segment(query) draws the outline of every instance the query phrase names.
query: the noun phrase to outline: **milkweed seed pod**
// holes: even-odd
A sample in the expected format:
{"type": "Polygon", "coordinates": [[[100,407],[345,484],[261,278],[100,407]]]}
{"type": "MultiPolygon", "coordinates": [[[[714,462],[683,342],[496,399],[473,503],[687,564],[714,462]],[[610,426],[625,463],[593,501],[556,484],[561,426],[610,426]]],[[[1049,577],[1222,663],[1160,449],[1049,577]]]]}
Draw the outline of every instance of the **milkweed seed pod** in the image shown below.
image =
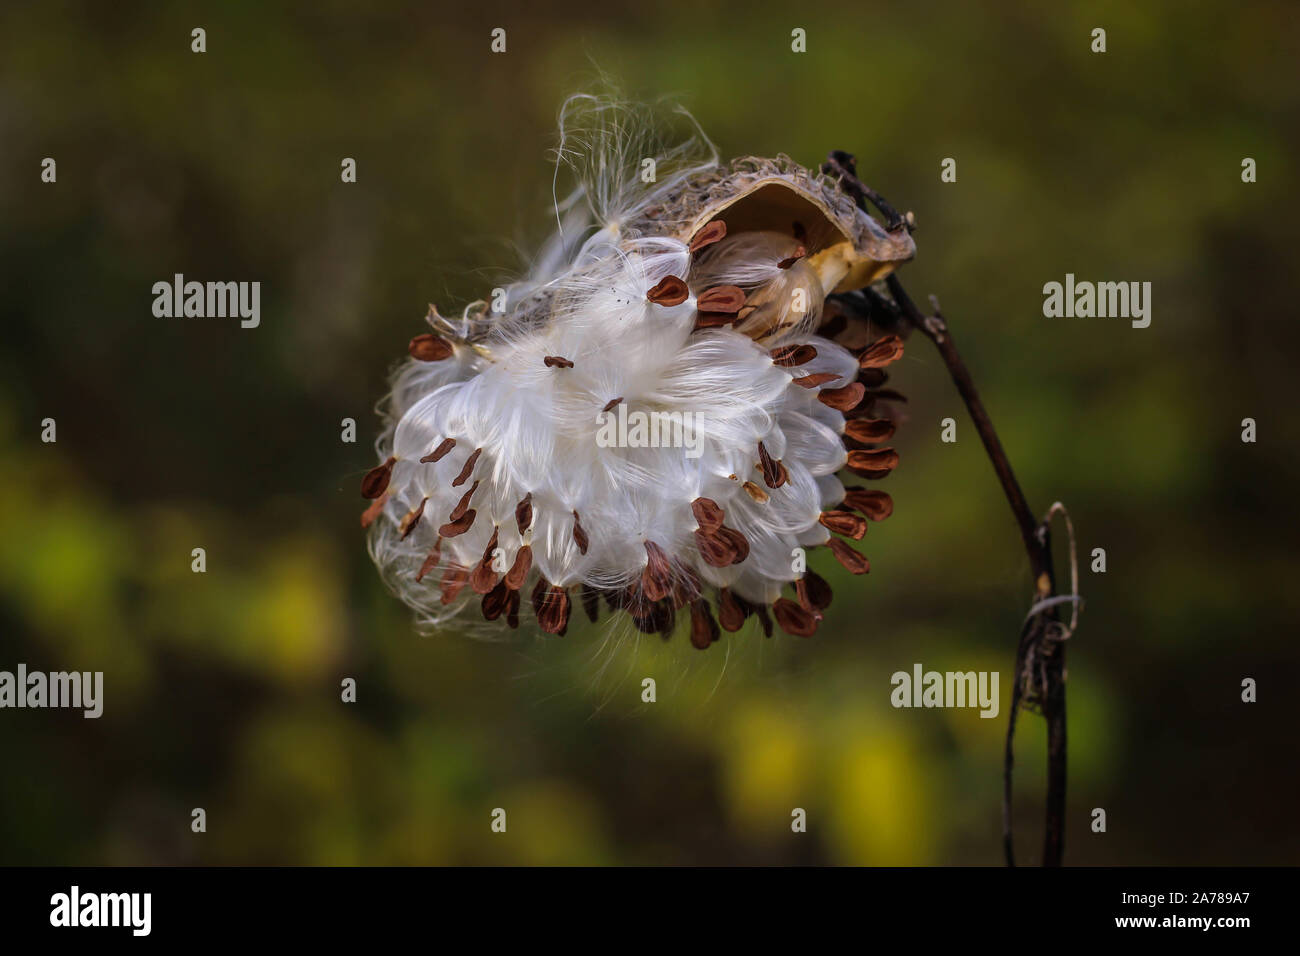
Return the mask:
{"type": "Polygon", "coordinates": [[[772,618],[787,633],[809,637],[832,599],[829,586],[800,560],[805,550],[824,546],[854,575],[870,569],[854,542],[893,510],[887,493],[841,483],[844,470],[869,481],[889,474],[899,457],[886,443],[894,432],[882,368],[902,355],[902,341],[890,335],[851,351],[821,333],[827,294],[867,286],[915,253],[908,230],[887,231],[827,179],[783,157],[719,163],[710,143],[683,113],[686,131],[673,142],[650,109],[576,95],[561,110],[557,170],[572,169],[578,187],[556,206],[558,227],[526,277],[450,319],[429,308],[430,331],[415,336],[391,386],[376,466],[362,481],[370,550],[387,583],[430,628],[469,608],[511,628],[530,617],[543,632],[564,634],[576,603],[595,621],[601,604],[626,613],[641,632],[671,634],[680,611],[689,617],[691,643],[703,649],[753,616],[770,635],[772,618]]]}

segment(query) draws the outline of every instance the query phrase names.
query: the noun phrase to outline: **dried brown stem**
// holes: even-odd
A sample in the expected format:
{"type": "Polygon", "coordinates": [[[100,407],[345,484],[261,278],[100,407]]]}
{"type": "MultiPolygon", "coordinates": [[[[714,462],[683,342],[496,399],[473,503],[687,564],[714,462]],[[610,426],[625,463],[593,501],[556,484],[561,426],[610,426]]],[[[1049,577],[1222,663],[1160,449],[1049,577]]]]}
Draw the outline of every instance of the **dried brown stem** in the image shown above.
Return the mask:
{"type": "MultiPolygon", "coordinates": [[[[1010,714],[1004,748],[1002,819],[1004,854],[1008,865],[1015,866],[1012,830],[1012,778],[1014,763],[1014,738],[1019,710],[1040,708],[1048,726],[1048,761],[1043,866],[1059,866],[1062,860],[1066,781],[1066,722],[1063,639],[1071,632],[1059,623],[1058,603],[1050,602],[1056,591],[1049,527],[1051,513],[1041,522],[1035,519],[988,414],[936,302],[931,316],[921,312],[894,273],[886,281],[892,301],[871,290],[836,298],[846,308],[915,327],[935,344],[973,421],[1015,518],[1034,578],[1034,602],[1018,639],[1010,714]]],[[[889,229],[911,228],[913,223],[857,178],[852,155],[840,151],[832,152],[822,171],[837,177],[841,186],[863,209],[868,201],[885,217],[889,229]]]]}

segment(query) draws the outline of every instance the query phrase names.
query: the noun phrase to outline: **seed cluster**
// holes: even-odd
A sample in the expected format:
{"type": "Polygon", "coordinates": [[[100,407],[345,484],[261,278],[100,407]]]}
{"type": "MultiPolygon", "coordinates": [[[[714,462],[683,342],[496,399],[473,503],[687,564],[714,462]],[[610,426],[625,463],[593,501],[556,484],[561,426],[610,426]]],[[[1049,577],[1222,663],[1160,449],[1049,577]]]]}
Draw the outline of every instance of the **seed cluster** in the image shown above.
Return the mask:
{"type": "Polygon", "coordinates": [[[601,609],[624,612],[641,632],[670,635],[684,611],[692,645],[704,649],[753,617],[763,631],[811,637],[832,601],[831,585],[806,567],[802,551],[823,546],[853,575],[867,574],[870,561],[852,545],[893,511],[886,492],[840,483],[842,470],[870,482],[887,476],[899,463],[892,439],[901,395],[887,388],[884,368],[904,354],[896,335],[871,337],[827,305],[827,296],[847,274],[879,275],[911,251],[887,245],[874,220],[832,196],[825,182],[785,164],[747,167],[730,195],[717,169],[667,182],[659,194],[564,253],[554,270],[509,290],[506,312],[496,317],[473,306],[459,324],[430,311],[434,331],[413,337],[390,399],[390,426],[380,443],[381,460],[360,482],[372,553],[392,588],[434,625],[476,602],[484,620],[517,628],[528,611],[545,634],[566,634],[575,598],[593,623],[601,609]],[[698,455],[677,447],[595,447],[600,416],[681,413],[696,414],[698,455]],[[716,213],[689,207],[693,197],[716,213]],[[755,172],[782,169],[774,179],[755,172]]]}

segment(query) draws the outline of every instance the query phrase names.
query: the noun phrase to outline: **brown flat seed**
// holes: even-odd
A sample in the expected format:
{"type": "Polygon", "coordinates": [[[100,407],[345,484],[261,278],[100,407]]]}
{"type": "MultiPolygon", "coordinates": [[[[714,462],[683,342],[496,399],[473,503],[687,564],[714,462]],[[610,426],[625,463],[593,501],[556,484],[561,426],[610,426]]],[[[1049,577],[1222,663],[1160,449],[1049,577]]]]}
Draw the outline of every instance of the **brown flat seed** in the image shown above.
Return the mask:
{"type": "Polygon", "coordinates": [[[618,397],[611,400],[602,408],[602,412],[607,412],[611,411],[623,401],[623,397],[618,397]]]}
{"type": "Polygon", "coordinates": [[[533,518],[532,503],[532,493],[530,492],[516,505],[515,514],[518,530],[521,537],[531,527],[533,518]]]}
{"type": "Polygon", "coordinates": [[[469,507],[470,501],[472,496],[480,484],[480,481],[475,481],[474,485],[465,493],[451,512],[449,516],[451,521],[455,521],[461,518],[465,514],[469,507]]]}
{"type": "Polygon", "coordinates": [[[498,541],[499,529],[494,527],[493,532],[480,561],[475,567],[470,576],[469,582],[471,587],[476,593],[485,594],[497,585],[498,575],[493,566],[494,556],[498,541]]]}
{"type": "Polygon", "coordinates": [[[697,299],[697,311],[704,313],[721,313],[736,314],[745,304],[746,297],[743,290],[733,285],[724,285],[712,288],[702,293],[697,299]]]}
{"type": "Polygon", "coordinates": [[[476,510],[470,509],[457,519],[443,524],[438,530],[438,534],[443,537],[454,537],[464,533],[472,526],[476,516],[476,510]]]}
{"type": "Polygon", "coordinates": [[[739,631],[743,626],[746,615],[744,610],[727,588],[722,588],[719,597],[719,611],[718,616],[721,627],[729,632],[739,631]]]}
{"type": "Polygon", "coordinates": [[[477,594],[486,594],[498,585],[498,575],[491,565],[491,559],[489,558],[476,565],[470,575],[469,582],[471,589],[477,594]]]}
{"type": "Polygon", "coordinates": [[[782,487],[788,479],[788,472],[779,460],[773,459],[761,440],[758,445],[761,470],[764,478],[764,483],[770,488],[774,489],[782,487]]]}
{"type": "Polygon", "coordinates": [[[735,563],[736,551],[729,541],[718,533],[721,529],[709,530],[699,529],[694,532],[697,547],[703,560],[708,564],[714,567],[727,567],[735,563]]]}
{"type": "Polygon", "coordinates": [[[589,538],[585,530],[581,524],[578,512],[575,509],[573,512],[574,524],[572,533],[573,539],[581,554],[585,555],[587,553],[589,544],[589,538]]]}
{"type": "Polygon", "coordinates": [[[817,629],[817,619],[811,612],[806,610],[793,601],[783,597],[777,599],[772,606],[772,610],[778,625],[787,633],[793,636],[810,637],[814,635],[817,629]]]}
{"type": "Polygon", "coordinates": [[[830,584],[814,572],[806,571],[802,582],[805,586],[809,602],[816,611],[824,610],[832,604],[833,594],[830,584]]]}
{"type": "Polygon", "coordinates": [[[764,636],[769,639],[772,635],[772,622],[766,605],[760,605],[755,608],[755,613],[764,632],[764,636]]]}
{"type": "Polygon", "coordinates": [[[597,591],[586,583],[581,586],[581,598],[584,610],[588,618],[592,623],[596,623],[599,618],[599,595],[597,591]]]}
{"type": "Polygon", "coordinates": [[[766,503],[769,499],[769,495],[755,483],[751,481],[746,481],[742,486],[746,493],[756,502],[761,504],[766,503]]]}
{"type": "Polygon", "coordinates": [[[519,626],[519,618],[518,613],[520,605],[520,594],[516,591],[509,591],[507,600],[506,617],[508,626],[512,629],[517,629],[519,626]]]}
{"type": "Polygon", "coordinates": [[[899,463],[899,455],[892,447],[873,450],[857,450],[848,452],[847,466],[852,472],[868,477],[882,477],[894,469],[899,463]]]}
{"type": "Polygon", "coordinates": [[[532,550],[530,545],[524,545],[518,549],[511,567],[506,574],[504,580],[507,587],[516,591],[521,590],[532,564],[532,550]]]}
{"type": "Polygon", "coordinates": [[[424,560],[416,575],[416,579],[417,583],[421,582],[425,576],[439,564],[441,556],[441,548],[442,540],[439,536],[435,541],[434,546],[424,560]]]}
{"type": "Polygon", "coordinates": [[[433,451],[420,459],[420,463],[426,463],[437,462],[455,447],[457,441],[453,438],[445,438],[433,451]]]}
{"type": "Polygon", "coordinates": [[[888,375],[883,369],[877,368],[861,370],[855,379],[869,389],[877,388],[885,383],[888,379],[888,375]]]}
{"type": "Polygon", "coordinates": [[[885,441],[892,437],[895,432],[895,424],[888,419],[864,419],[851,420],[845,424],[845,435],[859,442],[871,444],[885,441]]]}
{"type": "Polygon", "coordinates": [[[902,339],[896,335],[888,335],[877,340],[867,347],[859,358],[859,367],[865,369],[882,367],[895,361],[903,355],[904,347],[902,339]]]}
{"type": "Polygon", "coordinates": [[[854,382],[840,388],[822,390],[818,395],[819,401],[828,406],[842,412],[851,410],[860,404],[865,394],[865,387],[860,383],[854,382]]]}
{"type": "Polygon", "coordinates": [[[672,593],[673,577],[671,564],[667,555],[660,546],[653,542],[647,540],[644,544],[648,559],[647,564],[641,576],[642,591],[648,601],[661,601],[672,593]]]}
{"type": "Polygon", "coordinates": [[[651,303],[665,307],[672,307],[682,304],[689,296],[689,291],[687,285],[681,278],[674,276],[666,276],[653,286],[647,293],[646,297],[651,303]]]}
{"type": "Polygon", "coordinates": [[[490,621],[496,621],[508,607],[511,590],[503,583],[499,583],[485,594],[482,601],[482,611],[484,618],[490,621]]]}
{"type": "Polygon", "coordinates": [[[808,594],[807,585],[803,579],[794,581],[794,585],[799,606],[806,610],[811,612],[813,609],[808,594]]]}
{"type": "Polygon", "coordinates": [[[882,491],[857,488],[849,488],[846,492],[843,502],[844,507],[858,511],[869,519],[875,521],[880,521],[889,517],[893,511],[893,504],[891,496],[887,493],[882,491]]]}
{"type": "Polygon", "coordinates": [[[714,220],[702,228],[691,241],[688,248],[693,253],[699,250],[719,241],[725,237],[727,230],[726,223],[720,220],[714,220]]]}
{"type": "Polygon", "coordinates": [[[731,325],[736,322],[739,317],[737,314],[721,313],[699,313],[694,328],[701,329],[717,328],[731,325]]]}
{"type": "Polygon", "coordinates": [[[440,582],[441,598],[441,603],[445,605],[452,603],[463,588],[468,578],[468,574],[464,569],[456,568],[447,568],[440,582]]]}
{"type": "Polygon", "coordinates": [[[857,475],[868,480],[881,480],[888,477],[892,473],[892,469],[877,469],[859,468],[857,469],[850,469],[857,475]]]}
{"type": "Polygon", "coordinates": [[[853,574],[857,575],[869,573],[870,567],[868,559],[846,543],[837,538],[832,538],[826,543],[839,563],[853,574]]]}
{"type": "Polygon", "coordinates": [[[544,365],[551,368],[574,368],[574,363],[566,358],[559,356],[546,356],[544,359],[544,365]]]}
{"type": "Polygon", "coordinates": [[[376,499],[386,491],[390,481],[393,467],[396,462],[396,456],[390,456],[385,462],[371,469],[363,478],[361,484],[361,496],[368,499],[376,499]]]}
{"type": "Polygon", "coordinates": [[[678,610],[701,596],[700,582],[697,575],[688,568],[682,568],[674,578],[673,591],[671,595],[671,603],[674,610],[678,610]]]}
{"type": "Polygon", "coordinates": [[[539,626],[546,633],[561,635],[566,632],[570,608],[569,598],[566,589],[555,586],[548,586],[543,593],[540,602],[534,592],[534,605],[539,626]]]}
{"type": "Polygon", "coordinates": [[[426,497],[421,500],[418,506],[407,513],[404,517],[399,525],[400,534],[403,540],[410,534],[419,523],[422,517],[428,498],[426,497]]]}
{"type": "Polygon", "coordinates": [[[465,483],[471,475],[476,464],[482,452],[482,448],[477,448],[467,459],[461,471],[452,483],[452,487],[457,487],[465,483]]]}
{"type": "Polygon", "coordinates": [[[825,527],[835,533],[849,537],[855,540],[861,540],[865,535],[868,526],[866,518],[848,511],[835,510],[822,513],[819,517],[819,522],[825,527]]]}
{"type": "Polygon", "coordinates": [[[796,367],[807,363],[816,357],[817,351],[815,347],[809,344],[780,346],[770,352],[775,365],[782,367],[796,367]]]}
{"type": "Polygon", "coordinates": [[[697,599],[691,603],[691,624],[690,639],[693,646],[702,650],[720,638],[718,624],[707,601],[703,599],[697,599]]]}
{"type": "Polygon", "coordinates": [[[846,332],[848,325],[847,320],[843,314],[830,308],[831,304],[829,302],[823,310],[823,322],[818,330],[818,334],[841,344],[845,344],[840,337],[846,332]]]}
{"type": "Polygon", "coordinates": [[[665,605],[659,605],[667,610],[654,612],[659,624],[659,634],[663,641],[668,642],[674,633],[676,620],[676,614],[674,610],[665,605]]]}
{"type": "Polygon", "coordinates": [[[381,513],[390,495],[386,492],[371,503],[363,512],[360,519],[361,529],[367,529],[381,513]]]}
{"type": "Polygon", "coordinates": [[[724,526],[718,530],[717,535],[724,539],[735,553],[732,565],[741,563],[748,557],[750,550],[749,542],[741,532],[735,529],[724,526]]]}
{"type": "Polygon", "coordinates": [[[840,378],[837,373],[818,373],[792,379],[793,384],[808,389],[817,387],[840,378]]]}
{"type": "Polygon", "coordinates": [[[443,360],[450,357],[454,351],[451,343],[444,339],[431,334],[422,334],[411,339],[408,346],[408,351],[411,357],[417,360],[426,362],[443,360]]]}
{"type": "Polygon", "coordinates": [[[712,531],[722,526],[725,515],[720,506],[710,498],[704,497],[699,497],[692,502],[692,512],[700,529],[706,531],[712,531]]]}
{"type": "Polygon", "coordinates": [[[778,264],[778,269],[787,270],[798,261],[806,257],[808,251],[801,243],[792,255],[781,260],[778,264]]]}
{"type": "Polygon", "coordinates": [[[885,372],[883,368],[866,368],[858,373],[858,380],[869,389],[878,389],[888,381],[890,377],[885,372]]]}

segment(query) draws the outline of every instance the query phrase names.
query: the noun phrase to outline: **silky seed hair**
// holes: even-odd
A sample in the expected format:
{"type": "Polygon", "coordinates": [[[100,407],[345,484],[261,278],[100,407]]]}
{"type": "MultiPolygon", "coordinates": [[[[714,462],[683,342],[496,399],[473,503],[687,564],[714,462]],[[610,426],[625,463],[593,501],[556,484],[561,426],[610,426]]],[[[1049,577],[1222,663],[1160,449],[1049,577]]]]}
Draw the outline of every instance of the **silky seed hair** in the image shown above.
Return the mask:
{"type": "Polygon", "coordinates": [[[701,650],[754,622],[762,632],[812,636],[831,601],[830,586],[796,559],[801,550],[825,547],[850,573],[866,574],[870,562],[854,545],[893,508],[885,491],[844,487],[843,470],[869,481],[887,476],[899,459],[892,449],[874,447],[894,434],[892,404],[902,397],[885,389],[882,367],[902,355],[902,343],[892,335],[851,350],[838,342],[845,320],[827,317],[826,296],[874,282],[915,252],[907,230],[886,231],[825,178],[781,157],[720,164],[712,144],[688,115],[586,94],[571,97],[561,109],[555,190],[567,169],[577,185],[555,202],[556,228],[526,275],[497,295],[498,310],[479,300],[449,318],[430,306],[427,330],[413,337],[384,404],[377,465],[362,480],[369,550],[388,587],[414,610],[421,629],[437,629],[459,615],[494,628],[532,627],[564,635],[576,607],[591,620],[618,613],[642,633],[672,634],[679,613],[689,619],[689,641],[701,650]],[[623,414],[691,423],[692,447],[597,441],[603,418],[623,414]]]}

